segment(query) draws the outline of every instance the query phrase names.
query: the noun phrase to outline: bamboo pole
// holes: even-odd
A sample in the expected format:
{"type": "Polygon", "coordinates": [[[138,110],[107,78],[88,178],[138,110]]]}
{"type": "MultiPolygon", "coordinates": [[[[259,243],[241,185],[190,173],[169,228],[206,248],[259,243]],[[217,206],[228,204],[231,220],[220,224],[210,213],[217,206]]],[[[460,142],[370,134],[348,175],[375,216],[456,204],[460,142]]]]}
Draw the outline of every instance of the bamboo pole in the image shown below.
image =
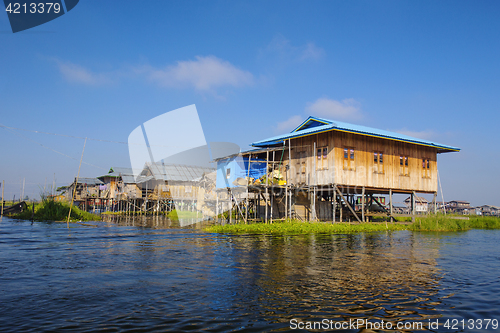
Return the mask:
{"type": "Polygon", "coordinates": [[[20,200],[20,202],[24,200],[24,196],[25,184],[25,176],[23,179],[22,192],[20,200]]]}
{"type": "Polygon", "coordinates": [[[2,184],[2,199],[1,208],[1,212],[0,216],[3,216],[4,206],[4,194],[5,182],[3,179],[2,184]]]}
{"type": "Polygon", "coordinates": [[[85,139],[83,148],[80,162],[78,170],[77,177],[75,183],[75,187],[73,193],[69,211],[67,219],[67,225],[69,229],[69,224],[70,216],[72,209],[73,204],[77,186],[82,162],[85,148],[87,139],[86,137],[85,139]]]}
{"type": "Polygon", "coordinates": [[[250,176],[249,178],[251,163],[251,154],[249,154],[248,167],[247,177],[246,192],[246,204],[245,219],[245,223],[248,224],[248,218],[249,200],[249,188],[248,190],[249,184],[248,185],[250,178],[250,176]]]}

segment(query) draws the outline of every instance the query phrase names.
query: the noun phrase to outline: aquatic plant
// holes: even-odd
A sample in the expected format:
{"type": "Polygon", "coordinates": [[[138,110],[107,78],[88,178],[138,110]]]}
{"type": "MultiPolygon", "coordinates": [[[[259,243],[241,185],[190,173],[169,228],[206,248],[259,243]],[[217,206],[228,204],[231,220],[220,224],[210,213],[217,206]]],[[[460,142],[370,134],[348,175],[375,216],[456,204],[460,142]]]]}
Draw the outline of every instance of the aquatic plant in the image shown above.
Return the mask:
{"type": "Polygon", "coordinates": [[[500,229],[500,218],[496,217],[470,217],[470,220],[458,219],[453,216],[435,215],[427,216],[417,217],[415,222],[410,224],[406,223],[351,223],[307,222],[303,222],[296,220],[276,221],[272,224],[260,223],[245,224],[241,221],[235,224],[215,225],[205,228],[206,232],[244,234],[308,234],[325,233],[329,234],[344,233],[368,232],[406,230],[419,231],[466,231],[474,228],[483,229],[500,229]]]}
{"type": "MultiPolygon", "coordinates": [[[[67,219],[70,207],[69,203],[65,202],[55,201],[51,199],[46,199],[39,203],[35,204],[35,211],[33,215],[32,204],[29,204],[27,209],[20,213],[13,216],[13,217],[21,219],[32,219],[40,221],[64,221],[67,219]]],[[[73,206],[70,219],[72,221],[98,221],[102,219],[99,215],[89,213],[73,206]]]]}
{"type": "Polygon", "coordinates": [[[469,220],[460,219],[456,219],[452,217],[448,217],[443,215],[431,215],[433,216],[417,217],[415,222],[408,226],[408,230],[419,231],[465,231],[471,229],[470,225],[469,220]]]}
{"type": "Polygon", "coordinates": [[[205,231],[210,232],[224,233],[271,234],[315,234],[320,233],[333,234],[342,233],[365,232],[404,230],[406,226],[396,223],[362,223],[358,224],[342,223],[305,222],[301,222],[296,220],[287,220],[285,221],[278,221],[271,224],[260,223],[246,224],[215,225],[206,228],[205,231]]]}

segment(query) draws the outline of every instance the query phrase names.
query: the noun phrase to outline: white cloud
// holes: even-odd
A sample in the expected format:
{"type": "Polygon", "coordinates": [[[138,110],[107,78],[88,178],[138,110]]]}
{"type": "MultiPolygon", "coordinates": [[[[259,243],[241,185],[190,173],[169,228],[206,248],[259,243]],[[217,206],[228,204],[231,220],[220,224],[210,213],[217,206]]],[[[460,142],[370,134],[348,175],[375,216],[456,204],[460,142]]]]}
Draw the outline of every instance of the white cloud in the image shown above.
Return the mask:
{"type": "Polygon", "coordinates": [[[311,42],[307,43],[305,47],[302,48],[300,56],[300,60],[305,60],[310,59],[317,60],[324,56],[325,53],[323,49],[317,46],[314,43],[311,42]]]}
{"type": "Polygon", "coordinates": [[[436,137],[436,133],[431,130],[417,131],[411,131],[405,128],[403,128],[403,129],[395,131],[395,132],[412,137],[421,139],[426,140],[430,140],[436,137]]]}
{"type": "Polygon", "coordinates": [[[55,60],[62,75],[67,81],[77,83],[89,85],[100,85],[112,83],[125,78],[136,77],[144,77],[161,86],[169,88],[192,88],[198,91],[204,91],[215,92],[217,88],[224,87],[238,87],[252,85],[255,80],[253,74],[247,71],[242,70],[236,67],[229,62],[218,58],[214,56],[198,56],[193,60],[179,61],[174,65],[167,66],[163,68],[156,68],[148,65],[132,67],[127,68],[108,73],[96,73],[82,66],[68,62],[55,60]]]}
{"type": "Polygon", "coordinates": [[[111,76],[108,74],[98,73],[94,73],[87,69],[79,65],[74,64],[69,62],[64,62],[56,60],[58,66],[61,73],[65,79],[71,82],[84,84],[89,85],[100,85],[107,84],[112,82],[111,76]]]}
{"type": "Polygon", "coordinates": [[[295,115],[282,122],[278,123],[275,129],[275,132],[279,133],[288,132],[295,128],[303,122],[303,117],[298,115],[295,115]]]}
{"type": "Polygon", "coordinates": [[[179,61],[174,65],[168,66],[163,69],[158,69],[150,67],[146,68],[145,72],[148,78],[162,86],[172,88],[193,88],[199,91],[213,91],[217,88],[224,86],[238,87],[254,84],[254,77],[250,72],[242,70],[236,67],[229,62],[218,58],[214,56],[197,56],[195,60],[179,61]]]}
{"type": "Polygon", "coordinates": [[[319,98],[314,102],[309,104],[305,109],[307,114],[311,115],[328,118],[333,120],[337,119],[344,120],[358,120],[364,117],[360,109],[360,103],[355,100],[351,98],[338,101],[326,98],[319,98]]]}
{"type": "Polygon", "coordinates": [[[300,46],[296,46],[292,45],[290,41],[280,34],[279,34],[273,38],[273,39],[267,46],[264,50],[261,51],[261,55],[270,55],[278,58],[278,60],[282,63],[300,62],[308,60],[318,60],[325,55],[325,50],[317,46],[312,42],[308,42],[307,44],[300,46]]]}

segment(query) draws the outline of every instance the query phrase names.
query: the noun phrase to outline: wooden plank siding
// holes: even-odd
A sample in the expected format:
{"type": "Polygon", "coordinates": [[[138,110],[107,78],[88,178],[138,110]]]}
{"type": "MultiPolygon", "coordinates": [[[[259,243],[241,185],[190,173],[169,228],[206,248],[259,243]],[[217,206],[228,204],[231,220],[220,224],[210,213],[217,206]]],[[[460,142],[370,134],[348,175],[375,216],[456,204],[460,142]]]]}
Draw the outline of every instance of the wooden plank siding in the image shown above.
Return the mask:
{"type": "MultiPolygon", "coordinates": [[[[334,184],[345,186],[353,186],[387,190],[391,189],[409,192],[413,191],[425,193],[437,192],[437,148],[362,135],[336,131],[327,132],[291,139],[291,163],[288,175],[290,184],[296,186],[324,186],[334,184]],[[375,163],[375,152],[378,158],[382,152],[382,162],[375,163]],[[351,159],[351,149],[354,150],[354,159],[351,159]],[[324,148],[327,148],[327,155],[324,159],[324,148]],[[347,160],[343,157],[347,148],[347,160]],[[408,158],[408,167],[406,164],[405,158],[408,158]],[[402,157],[403,166],[399,165],[402,157]],[[321,156],[317,157],[319,148],[321,156]],[[429,167],[427,170],[427,160],[429,160],[429,167]]],[[[288,149],[286,149],[283,164],[284,166],[288,165],[288,149]]],[[[282,172],[286,172],[283,167],[282,172]]]]}

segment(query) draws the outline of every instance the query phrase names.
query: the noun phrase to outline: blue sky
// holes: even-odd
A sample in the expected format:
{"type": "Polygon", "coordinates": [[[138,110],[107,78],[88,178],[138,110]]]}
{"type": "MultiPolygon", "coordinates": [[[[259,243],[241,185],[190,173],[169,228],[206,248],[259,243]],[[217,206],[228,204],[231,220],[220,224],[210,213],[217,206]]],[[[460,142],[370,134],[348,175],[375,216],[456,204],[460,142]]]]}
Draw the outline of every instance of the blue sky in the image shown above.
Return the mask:
{"type": "MultiPolygon", "coordinates": [[[[202,1],[168,1],[82,0],[73,10],[57,19],[24,32],[12,34],[6,13],[0,15],[0,125],[94,139],[87,142],[81,176],[94,177],[106,173],[110,166],[130,166],[126,141],[131,131],[144,122],[165,112],[195,103],[208,141],[226,141],[238,143],[244,150],[250,143],[288,131],[310,115],[314,115],[399,132],[461,148],[462,152],[438,155],[438,164],[445,200],[469,200],[473,205],[488,204],[500,206],[500,178],[496,171],[499,163],[500,77],[500,3],[493,1],[202,1]]],[[[76,174],[84,139],[50,135],[0,128],[1,147],[0,178],[6,181],[6,198],[19,197],[21,179],[26,177],[26,194],[33,197],[56,176],[58,186],[69,183],[76,174]]]]}

